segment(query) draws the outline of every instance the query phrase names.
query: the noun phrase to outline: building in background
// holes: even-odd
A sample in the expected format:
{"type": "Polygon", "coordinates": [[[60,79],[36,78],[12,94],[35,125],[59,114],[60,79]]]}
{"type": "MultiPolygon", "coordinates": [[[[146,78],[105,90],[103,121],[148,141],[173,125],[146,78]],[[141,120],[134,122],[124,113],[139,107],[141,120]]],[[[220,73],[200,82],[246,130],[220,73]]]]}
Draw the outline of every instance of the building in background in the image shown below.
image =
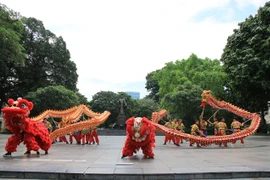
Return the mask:
{"type": "Polygon", "coordinates": [[[133,98],[134,99],[138,99],[136,100],[140,99],[140,92],[125,92],[133,98]]]}

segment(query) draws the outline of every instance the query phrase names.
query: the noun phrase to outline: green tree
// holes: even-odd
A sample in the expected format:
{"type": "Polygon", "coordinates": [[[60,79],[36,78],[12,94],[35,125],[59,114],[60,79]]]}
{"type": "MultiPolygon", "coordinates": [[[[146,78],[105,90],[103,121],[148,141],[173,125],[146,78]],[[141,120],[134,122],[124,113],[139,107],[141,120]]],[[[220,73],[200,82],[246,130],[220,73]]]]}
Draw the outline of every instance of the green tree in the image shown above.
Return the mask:
{"type": "Polygon", "coordinates": [[[76,66],[74,62],[70,60],[70,54],[62,37],[56,37],[53,33],[48,30],[46,30],[42,22],[34,18],[24,18],[23,21],[25,26],[25,30],[23,34],[23,44],[26,50],[27,56],[25,63],[25,67],[16,68],[17,76],[16,89],[14,89],[14,95],[20,96],[24,96],[27,92],[31,91],[35,91],[41,87],[46,87],[52,85],[61,85],[71,90],[76,91],[76,85],[78,76],[76,70],[76,66]]]}
{"type": "Polygon", "coordinates": [[[146,98],[142,98],[144,99],[137,100],[138,104],[138,108],[136,109],[138,109],[136,113],[136,116],[141,117],[146,117],[150,120],[152,117],[152,113],[160,110],[159,106],[160,105],[153,100],[154,99],[146,98]]]}
{"type": "Polygon", "coordinates": [[[131,98],[131,96],[124,92],[120,92],[116,93],[109,91],[101,91],[95,94],[90,102],[91,109],[95,112],[103,112],[107,110],[111,112],[111,114],[107,121],[102,125],[100,126],[103,126],[107,128],[111,126],[113,124],[117,122],[117,119],[120,111],[119,100],[122,98],[124,98],[127,104],[127,105],[124,110],[126,118],[127,119],[133,116],[138,117],[138,116],[142,117],[144,116],[150,119],[151,119],[152,115],[152,112],[157,111],[159,108],[158,104],[151,99],[147,99],[135,100],[131,98]]]}
{"type": "Polygon", "coordinates": [[[267,105],[267,103],[270,99],[270,28],[270,2],[267,2],[264,7],[260,8],[255,16],[250,16],[243,22],[239,23],[239,28],[234,30],[233,34],[229,36],[223,53],[221,59],[224,64],[224,69],[229,78],[229,84],[228,91],[233,98],[234,103],[239,106],[253,112],[256,111],[260,111],[262,115],[267,105]]]}
{"type": "Polygon", "coordinates": [[[176,91],[166,94],[165,98],[164,98],[162,103],[164,108],[167,109],[170,114],[171,117],[176,118],[182,118],[187,127],[194,123],[194,120],[199,119],[202,109],[200,106],[201,102],[201,96],[200,96],[203,90],[202,88],[197,85],[193,84],[189,81],[181,85],[178,86],[176,91]]]}
{"type": "MultiPolygon", "coordinates": [[[[152,72],[151,75],[150,82],[154,80],[158,82],[159,89],[157,94],[161,100],[161,108],[168,110],[168,113],[171,118],[183,118],[183,119],[193,123],[195,119],[198,119],[201,112],[200,102],[201,100],[201,94],[203,90],[211,90],[212,92],[217,98],[224,99],[226,94],[224,88],[226,84],[227,76],[218,60],[212,60],[208,58],[203,59],[199,58],[193,53],[188,59],[177,60],[176,62],[172,62],[166,63],[165,67],[158,71],[152,72]]],[[[211,109],[208,113],[212,113],[211,109]]]]}
{"type": "Polygon", "coordinates": [[[197,57],[196,55],[192,54],[188,59],[184,59],[180,61],[178,59],[175,63],[171,62],[167,63],[165,67],[158,72],[154,77],[158,80],[158,83],[160,87],[159,92],[160,97],[162,98],[168,93],[174,92],[178,86],[185,83],[189,81],[192,83],[197,85],[203,89],[210,90],[216,95],[220,97],[224,96],[224,87],[226,80],[226,75],[223,71],[220,61],[216,60],[212,60],[208,58],[202,59],[197,57]]]}
{"type": "Polygon", "coordinates": [[[79,92],[76,92],[76,96],[77,95],[79,99],[79,103],[81,104],[88,105],[89,103],[88,99],[83,95],[79,92]]]}
{"type": "Polygon", "coordinates": [[[43,88],[39,88],[34,92],[30,92],[24,97],[27,99],[33,102],[34,103],[34,107],[32,111],[31,112],[31,116],[35,116],[38,115],[46,110],[63,110],[76,106],[80,104],[79,99],[79,98],[76,94],[76,93],[68,89],[63,86],[50,86],[43,88]]]}
{"type": "Polygon", "coordinates": [[[153,99],[154,101],[159,103],[160,102],[160,98],[158,94],[159,92],[159,87],[160,89],[158,82],[158,80],[154,78],[155,74],[159,72],[159,70],[157,70],[147,74],[146,79],[146,85],[145,89],[146,88],[148,92],[150,92],[147,96],[147,98],[153,99]]]}
{"type": "Polygon", "coordinates": [[[106,119],[105,123],[100,125],[101,127],[103,126],[107,128],[111,126],[110,125],[116,122],[118,115],[118,102],[119,98],[118,94],[111,91],[100,91],[93,96],[91,101],[90,102],[91,111],[92,110],[95,112],[99,112],[101,113],[107,110],[107,112],[108,110],[111,114],[107,120],[106,119]]]}
{"type": "Polygon", "coordinates": [[[0,90],[0,99],[2,99],[2,102],[7,100],[7,98],[12,89],[14,88],[16,79],[16,72],[13,67],[20,67],[24,65],[25,56],[24,49],[21,43],[21,35],[24,29],[24,27],[19,14],[11,10],[4,5],[0,3],[0,85],[1,83],[0,90]]]}

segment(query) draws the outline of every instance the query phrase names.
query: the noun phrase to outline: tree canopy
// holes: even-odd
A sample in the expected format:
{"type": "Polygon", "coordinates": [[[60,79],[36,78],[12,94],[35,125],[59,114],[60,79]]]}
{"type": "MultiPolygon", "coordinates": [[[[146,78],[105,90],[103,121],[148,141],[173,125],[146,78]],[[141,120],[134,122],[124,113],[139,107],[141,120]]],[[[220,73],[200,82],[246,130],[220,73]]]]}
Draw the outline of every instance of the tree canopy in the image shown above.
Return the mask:
{"type": "Polygon", "coordinates": [[[115,93],[111,91],[101,91],[95,94],[90,102],[91,109],[95,112],[103,112],[107,110],[111,112],[111,114],[107,121],[102,125],[101,126],[109,127],[113,124],[117,122],[117,119],[120,111],[119,100],[122,98],[124,98],[127,104],[127,105],[124,110],[126,118],[127,119],[130,117],[135,116],[146,117],[150,119],[151,119],[152,115],[152,112],[157,111],[159,110],[159,106],[157,103],[150,99],[144,99],[136,100],[131,98],[131,96],[124,92],[121,92],[115,93]]]}
{"type": "Polygon", "coordinates": [[[166,66],[157,73],[155,77],[158,81],[159,87],[160,85],[159,94],[162,98],[168,93],[174,92],[177,88],[177,86],[185,83],[190,82],[197,85],[203,89],[211,90],[215,95],[222,96],[224,92],[224,86],[226,78],[226,73],[224,73],[221,64],[220,66],[220,61],[216,60],[212,60],[208,58],[203,59],[199,58],[193,53],[188,59],[177,60],[175,63],[173,62],[166,63],[166,66]]]}
{"type": "Polygon", "coordinates": [[[99,112],[110,111],[111,115],[109,117],[102,126],[108,127],[112,124],[115,123],[118,115],[118,102],[119,98],[117,94],[111,91],[100,91],[93,96],[91,102],[90,100],[90,105],[91,109],[95,112],[99,112]]]}
{"type": "Polygon", "coordinates": [[[1,83],[0,90],[0,99],[6,100],[6,95],[10,90],[14,88],[16,79],[16,73],[14,68],[19,66],[20,67],[24,65],[25,56],[24,48],[21,42],[22,33],[24,29],[24,27],[19,14],[11,10],[4,5],[0,3],[0,85],[1,83]]]}
{"type": "Polygon", "coordinates": [[[169,93],[168,92],[165,96],[163,102],[163,106],[164,108],[169,110],[170,116],[177,118],[187,119],[192,121],[199,118],[201,110],[200,103],[201,103],[201,99],[200,94],[201,94],[203,90],[197,85],[190,83],[192,82],[188,82],[186,83],[178,86],[176,91],[169,93]]]}
{"type": "Polygon", "coordinates": [[[10,97],[16,98],[25,96],[29,92],[34,92],[39,88],[43,88],[49,86],[54,86],[61,85],[75,92],[78,92],[77,85],[78,75],[76,65],[71,59],[70,54],[62,37],[58,37],[50,31],[46,29],[41,21],[34,18],[27,18],[23,17],[9,9],[4,5],[0,4],[0,55],[0,81],[1,85],[0,90],[0,97],[4,102],[10,97]]]}
{"type": "Polygon", "coordinates": [[[152,113],[160,110],[159,104],[152,99],[148,98],[142,98],[144,99],[140,99],[136,102],[138,102],[138,106],[136,114],[136,116],[141,117],[146,117],[150,120],[152,117],[152,113]]]}
{"type": "Polygon", "coordinates": [[[224,87],[225,87],[227,77],[221,66],[220,61],[216,60],[212,60],[208,58],[203,59],[199,58],[193,53],[188,59],[177,60],[176,62],[172,62],[166,63],[165,67],[160,70],[155,71],[148,74],[147,79],[146,87],[151,91],[150,94],[161,99],[161,108],[167,109],[171,117],[180,118],[185,119],[190,122],[194,122],[195,119],[199,118],[201,108],[200,105],[201,98],[201,94],[203,90],[211,90],[215,96],[222,99],[225,95],[224,87]]]}
{"type": "Polygon", "coordinates": [[[25,63],[25,67],[21,68],[17,68],[17,77],[18,79],[16,87],[15,92],[20,93],[19,95],[23,95],[30,91],[34,91],[38,88],[53,85],[61,85],[71,90],[76,91],[76,87],[78,76],[76,70],[77,70],[76,66],[74,62],[70,60],[70,54],[66,47],[66,44],[62,37],[56,37],[53,33],[48,30],[46,30],[42,22],[34,18],[24,18],[23,22],[25,26],[25,30],[23,34],[23,44],[25,48],[27,53],[27,57],[25,63]]]}
{"type": "Polygon", "coordinates": [[[228,74],[229,86],[228,90],[234,98],[233,101],[239,106],[252,111],[263,111],[270,99],[270,28],[270,2],[267,2],[264,7],[259,8],[258,13],[254,17],[250,16],[243,22],[239,23],[239,28],[234,30],[234,33],[228,37],[227,43],[221,58],[221,60],[224,64],[224,71],[228,74]]]}
{"type": "Polygon", "coordinates": [[[155,78],[155,74],[159,72],[159,70],[157,70],[147,74],[146,79],[146,85],[145,87],[149,93],[147,96],[147,98],[153,99],[154,101],[159,103],[160,102],[159,91],[159,87],[160,89],[158,82],[157,78],[156,80],[155,78]]]}
{"type": "Polygon", "coordinates": [[[20,42],[21,40],[21,33],[23,32],[24,28],[24,27],[21,20],[20,19],[20,14],[11,10],[4,5],[0,3],[0,48],[0,55],[1,53],[0,60],[3,61],[8,61],[23,65],[25,56],[24,49],[20,42]]]}
{"type": "Polygon", "coordinates": [[[43,88],[39,88],[35,91],[34,92],[30,92],[24,97],[26,98],[34,103],[34,107],[32,111],[31,112],[31,116],[35,116],[45,111],[46,110],[64,110],[80,104],[79,98],[76,94],[76,93],[68,89],[63,86],[50,86],[43,88]]]}

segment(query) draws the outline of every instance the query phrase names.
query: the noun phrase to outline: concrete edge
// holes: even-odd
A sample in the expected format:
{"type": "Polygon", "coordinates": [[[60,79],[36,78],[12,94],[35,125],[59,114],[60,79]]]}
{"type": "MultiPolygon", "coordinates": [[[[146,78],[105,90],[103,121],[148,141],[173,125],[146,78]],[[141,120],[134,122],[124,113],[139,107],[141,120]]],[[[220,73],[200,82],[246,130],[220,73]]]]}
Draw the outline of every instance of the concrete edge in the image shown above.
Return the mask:
{"type": "Polygon", "coordinates": [[[181,179],[222,179],[245,178],[263,178],[270,177],[270,171],[264,171],[242,172],[216,172],[194,173],[176,173],[154,174],[125,174],[121,173],[121,174],[116,173],[110,174],[86,173],[88,174],[76,173],[68,173],[46,172],[32,172],[4,171],[0,171],[0,178],[15,179],[91,179],[102,180],[106,179],[111,180],[122,180],[126,179],[131,180],[135,179],[138,180],[154,180],[158,179],[162,180],[181,179]]]}

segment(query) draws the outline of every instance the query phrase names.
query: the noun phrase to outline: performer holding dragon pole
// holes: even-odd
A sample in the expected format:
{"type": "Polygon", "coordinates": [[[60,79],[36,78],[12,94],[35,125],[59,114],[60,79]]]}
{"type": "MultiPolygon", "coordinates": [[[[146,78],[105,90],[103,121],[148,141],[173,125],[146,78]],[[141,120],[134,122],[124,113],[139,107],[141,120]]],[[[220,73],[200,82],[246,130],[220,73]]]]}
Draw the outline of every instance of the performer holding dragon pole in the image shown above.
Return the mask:
{"type": "Polygon", "coordinates": [[[206,137],[207,135],[207,126],[208,124],[206,120],[202,118],[201,120],[200,118],[200,128],[201,134],[205,135],[202,137],[206,137]]]}
{"type": "MultiPolygon", "coordinates": [[[[217,124],[218,132],[218,136],[225,136],[226,135],[226,131],[228,130],[227,126],[225,122],[225,119],[223,118],[221,118],[219,123],[217,124]]],[[[220,148],[222,144],[225,146],[223,147],[227,147],[227,142],[223,142],[223,143],[219,143],[220,148]]]]}
{"type": "MultiPolygon", "coordinates": [[[[167,145],[165,144],[169,141],[173,141],[173,143],[175,143],[175,139],[173,135],[167,134],[165,135],[164,144],[162,145],[167,145]]],[[[165,125],[164,126],[170,129],[173,129],[174,127],[174,123],[172,119],[169,119],[169,121],[165,123],[165,125]]]]}
{"type": "Polygon", "coordinates": [[[95,144],[96,141],[97,145],[99,145],[99,140],[98,136],[97,127],[95,127],[97,126],[93,127],[91,132],[93,140],[93,144],[95,144]]]}
{"type": "MultiPolygon", "coordinates": [[[[219,122],[217,118],[216,119],[216,115],[219,110],[218,110],[214,113],[213,118],[214,122],[211,122],[210,120],[207,120],[211,126],[213,126],[214,131],[214,135],[217,136],[218,134],[218,122],[219,122]]],[[[210,119],[212,117],[208,118],[210,119]]]]}
{"type": "MultiPolygon", "coordinates": [[[[202,109],[202,113],[200,117],[200,120],[202,116],[203,118],[203,113],[207,104],[216,109],[225,110],[247,120],[244,122],[251,121],[250,125],[246,127],[238,133],[234,133],[229,135],[226,135],[227,126],[225,122],[226,121],[217,123],[217,127],[219,132],[219,136],[208,136],[207,138],[194,135],[193,136],[189,134],[185,133],[181,133],[176,131],[172,131],[172,130],[162,125],[157,123],[158,115],[153,116],[153,124],[158,131],[163,133],[172,135],[175,137],[180,137],[189,141],[193,144],[197,142],[198,143],[203,146],[207,146],[212,144],[216,144],[220,145],[222,144],[226,145],[228,142],[232,142],[235,140],[239,140],[244,138],[256,132],[260,124],[261,120],[260,114],[256,113],[252,113],[223,100],[218,100],[212,95],[210,90],[204,90],[202,94],[201,93],[202,99],[202,104],[201,102],[202,109]]],[[[194,129],[197,129],[199,124],[195,126],[194,124],[194,129]]]]}
{"type": "MultiPolygon", "coordinates": [[[[191,127],[191,133],[190,134],[194,136],[199,136],[197,135],[203,136],[203,135],[199,128],[199,120],[195,120],[195,125],[194,123],[191,127]]],[[[190,142],[190,146],[193,146],[194,143],[191,139],[190,142]]],[[[199,143],[197,142],[196,141],[197,147],[201,147],[199,143]]]]}
{"type": "MultiPolygon", "coordinates": [[[[236,118],[234,118],[232,123],[231,124],[231,128],[233,132],[233,133],[237,133],[241,131],[241,126],[242,128],[243,124],[239,122],[236,118]]],[[[244,141],[242,137],[240,140],[240,141],[242,145],[244,145],[244,141]]],[[[234,144],[236,143],[236,140],[235,140],[231,143],[234,144]]]]}
{"type": "MultiPolygon", "coordinates": [[[[59,138],[60,142],[66,142],[64,143],[69,144],[65,135],[64,136],[60,136],[59,138]]],[[[60,129],[66,126],[65,125],[63,122],[63,121],[62,121],[58,123],[58,129],[60,129]]]]}
{"type": "MultiPolygon", "coordinates": [[[[181,133],[184,133],[185,131],[185,124],[184,126],[183,121],[184,120],[180,119],[175,123],[174,128],[181,133]]],[[[183,143],[183,139],[180,137],[175,137],[175,145],[178,146],[179,146],[179,143],[183,143]]]]}
{"type": "Polygon", "coordinates": [[[47,118],[44,118],[43,122],[49,133],[51,133],[53,129],[52,125],[48,120],[47,118]]]}

